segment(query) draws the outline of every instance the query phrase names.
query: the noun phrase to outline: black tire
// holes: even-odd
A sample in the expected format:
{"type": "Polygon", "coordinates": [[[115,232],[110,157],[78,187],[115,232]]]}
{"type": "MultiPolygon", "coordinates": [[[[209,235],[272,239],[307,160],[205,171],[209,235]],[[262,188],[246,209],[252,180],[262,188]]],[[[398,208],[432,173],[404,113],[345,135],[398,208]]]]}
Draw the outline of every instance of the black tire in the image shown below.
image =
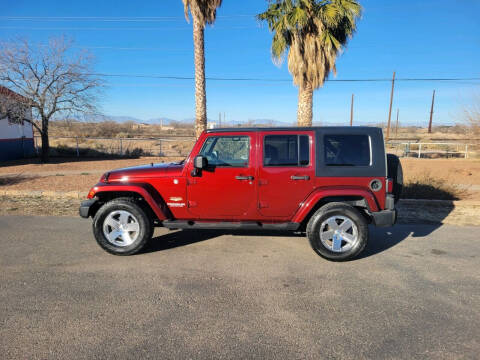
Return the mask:
{"type": "MultiPolygon", "coordinates": [[[[307,236],[311,246],[316,253],[326,259],[333,261],[340,261],[351,260],[360,254],[364,249],[367,243],[369,235],[367,222],[364,216],[355,208],[347,204],[339,202],[333,202],[323,206],[314,213],[307,224],[307,236]],[[325,246],[320,237],[320,233],[323,222],[335,216],[340,216],[348,219],[356,226],[357,232],[357,238],[351,248],[347,249],[343,252],[335,252],[325,246]]],[[[342,221],[339,225],[343,223],[342,221]]]]}
{"type": "Polygon", "coordinates": [[[112,254],[117,255],[131,255],[137,253],[143,249],[151,238],[153,234],[153,224],[147,212],[132,198],[116,198],[104,204],[96,213],[93,220],[93,231],[96,241],[103,249],[112,254]],[[110,242],[106,237],[103,230],[104,221],[108,215],[116,211],[122,211],[122,210],[126,211],[133,215],[137,220],[139,227],[138,235],[134,241],[129,246],[118,246],[110,242]]]}
{"type": "Polygon", "coordinates": [[[403,189],[403,171],[402,166],[400,160],[396,155],[392,154],[387,154],[387,177],[393,180],[393,189],[394,201],[396,204],[399,200],[403,189]]]}

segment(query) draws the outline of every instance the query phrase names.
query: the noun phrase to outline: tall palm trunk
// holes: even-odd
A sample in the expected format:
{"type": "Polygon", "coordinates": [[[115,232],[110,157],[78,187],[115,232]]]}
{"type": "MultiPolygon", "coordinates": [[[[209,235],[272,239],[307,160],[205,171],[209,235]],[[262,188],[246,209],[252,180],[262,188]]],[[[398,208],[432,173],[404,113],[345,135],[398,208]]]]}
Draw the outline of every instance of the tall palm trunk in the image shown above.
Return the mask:
{"type": "Polygon", "coordinates": [[[197,139],[206,128],[207,121],[206,102],[205,75],[205,65],[204,42],[204,28],[203,26],[196,16],[193,16],[193,27],[194,49],[195,77],[195,97],[196,113],[195,132],[197,139]]]}
{"type": "Polygon", "coordinates": [[[298,104],[297,116],[297,120],[298,126],[307,127],[312,126],[313,110],[313,88],[310,83],[305,83],[299,87],[298,104]]]}

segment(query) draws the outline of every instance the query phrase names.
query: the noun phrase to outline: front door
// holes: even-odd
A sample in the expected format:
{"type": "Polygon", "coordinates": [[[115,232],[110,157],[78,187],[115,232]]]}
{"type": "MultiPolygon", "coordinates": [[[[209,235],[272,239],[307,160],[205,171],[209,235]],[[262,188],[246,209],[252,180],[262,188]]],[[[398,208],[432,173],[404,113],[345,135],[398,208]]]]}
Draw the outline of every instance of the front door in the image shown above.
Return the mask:
{"type": "Polygon", "coordinates": [[[250,214],[255,213],[256,203],[256,195],[254,159],[254,151],[253,146],[255,133],[244,132],[233,135],[211,135],[206,138],[198,155],[202,155],[208,159],[208,167],[204,169],[196,176],[192,176],[190,170],[188,175],[189,179],[187,188],[188,196],[188,208],[190,213],[203,219],[231,220],[246,219],[250,214]]]}
{"type": "Polygon", "coordinates": [[[291,218],[300,205],[313,190],[315,173],[313,141],[314,131],[290,132],[263,132],[259,140],[262,150],[258,161],[259,165],[258,192],[259,200],[258,205],[259,211],[262,215],[267,217],[287,219],[291,218]]]}

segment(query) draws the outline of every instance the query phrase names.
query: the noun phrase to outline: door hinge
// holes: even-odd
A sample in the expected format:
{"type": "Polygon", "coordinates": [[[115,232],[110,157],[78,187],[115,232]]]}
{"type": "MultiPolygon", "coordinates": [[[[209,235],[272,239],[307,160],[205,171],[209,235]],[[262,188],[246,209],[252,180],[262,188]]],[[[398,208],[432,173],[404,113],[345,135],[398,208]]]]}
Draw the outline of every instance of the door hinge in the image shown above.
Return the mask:
{"type": "Polygon", "coordinates": [[[267,185],[268,183],[269,182],[265,179],[259,179],[258,182],[259,185],[267,185]]]}
{"type": "Polygon", "coordinates": [[[259,209],[263,208],[267,208],[269,207],[268,203],[264,201],[260,201],[259,203],[258,201],[258,207],[259,209]]]}

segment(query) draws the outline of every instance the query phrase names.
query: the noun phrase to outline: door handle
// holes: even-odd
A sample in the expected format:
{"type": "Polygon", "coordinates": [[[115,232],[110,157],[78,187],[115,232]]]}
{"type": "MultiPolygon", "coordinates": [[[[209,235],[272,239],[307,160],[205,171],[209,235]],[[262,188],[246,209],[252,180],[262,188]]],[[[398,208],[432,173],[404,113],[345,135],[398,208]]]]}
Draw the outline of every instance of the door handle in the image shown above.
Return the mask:
{"type": "Polygon", "coordinates": [[[308,180],[311,178],[308,176],[297,176],[293,175],[292,177],[291,175],[291,180],[308,180]]]}
{"type": "Polygon", "coordinates": [[[254,177],[252,176],[236,176],[235,178],[238,180],[248,180],[250,181],[254,179],[254,177]]]}

